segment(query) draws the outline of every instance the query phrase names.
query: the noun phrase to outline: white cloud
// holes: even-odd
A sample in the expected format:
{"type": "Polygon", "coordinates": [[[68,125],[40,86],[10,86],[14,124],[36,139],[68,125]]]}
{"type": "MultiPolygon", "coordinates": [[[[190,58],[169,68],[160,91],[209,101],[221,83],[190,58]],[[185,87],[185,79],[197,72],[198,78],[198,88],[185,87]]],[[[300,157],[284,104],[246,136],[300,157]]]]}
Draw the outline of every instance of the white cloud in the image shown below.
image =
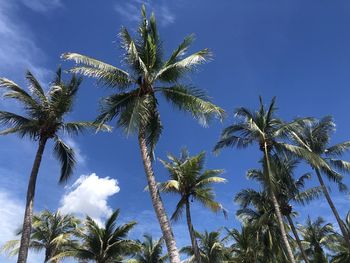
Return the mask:
{"type": "Polygon", "coordinates": [[[157,19],[161,26],[166,26],[175,22],[175,16],[170,10],[166,2],[167,1],[160,1],[156,4],[153,4],[150,0],[146,1],[134,0],[122,2],[115,4],[114,8],[116,12],[126,20],[130,22],[138,22],[140,18],[140,8],[142,4],[145,4],[148,13],[149,12],[154,11],[157,19]]]}
{"type": "Polygon", "coordinates": [[[61,0],[22,0],[22,3],[29,8],[35,11],[40,12],[46,12],[57,8],[62,6],[61,0]]]}
{"type": "Polygon", "coordinates": [[[63,213],[74,213],[83,216],[88,215],[98,222],[102,222],[102,219],[108,217],[112,212],[112,208],[108,206],[107,201],[109,197],[119,192],[118,180],[107,177],[103,178],[98,177],[95,173],[91,173],[93,174],[87,176],[83,175],[79,177],[69,190],[69,192],[65,194],[61,200],[61,207],[58,209],[63,213]]]}
{"type": "Polygon", "coordinates": [[[6,76],[10,78],[14,76],[24,76],[24,70],[29,69],[40,79],[45,79],[45,76],[50,72],[41,66],[45,59],[45,55],[36,43],[31,31],[25,24],[21,22],[17,13],[18,6],[17,1],[0,1],[0,39],[3,39],[0,42],[0,71],[2,76],[6,76]]]}

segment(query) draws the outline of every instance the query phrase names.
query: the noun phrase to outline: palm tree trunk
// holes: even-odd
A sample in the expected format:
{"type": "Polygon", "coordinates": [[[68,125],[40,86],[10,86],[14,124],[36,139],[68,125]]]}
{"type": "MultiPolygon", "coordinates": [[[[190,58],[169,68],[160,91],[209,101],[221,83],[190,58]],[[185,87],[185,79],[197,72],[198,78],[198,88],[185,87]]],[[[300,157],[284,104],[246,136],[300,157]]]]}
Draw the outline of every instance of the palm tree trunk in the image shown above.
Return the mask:
{"type": "Polygon", "coordinates": [[[31,230],[33,211],[33,205],[35,193],[36,182],[38,173],[46,143],[47,139],[42,137],[39,141],[39,144],[36,155],[33,165],[28,185],[25,211],[23,224],[22,231],[20,246],[19,250],[17,263],[26,263],[27,259],[28,251],[29,247],[31,230]]]}
{"type": "Polygon", "coordinates": [[[187,223],[190,235],[192,246],[193,251],[194,253],[195,259],[197,263],[201,263],[201,257],[195,233],[192,222],[191,218],[190,209],[190,205],[188,199],[186,201],[186,213],[187,223]]]}
{"type": "Polygon", "coordinates": [[[163,237],[165,241],[167,248],[170,260],[171,263],[180,263],[180,258],[179,253],[176,246],[176,242],[171,228],[170,222],[166,214],[163,203],[161,199],[153,171],[151,159],[148,152],[145,136],[144,129],[140,128],[138,139],[144,167],[147,179],[149,191],[150,193],[153,206],[162,231],[163,237]]]}
{"type": "Polygon", "coordinates": [[[338,212],[330,196],[326,186],[320,173],[319,169],[316,168],[315,170],[319,181],[322,188],[323,192],[330,207],[337,221],[341,231],[346,244],[350,252],[350,239],[349,234],[346,229],[342,220],[340,217],[338,212]]]}
{"type": "Polygon", "coordinates": [[[307,257],[303,247],[302,248],[302,244],[297,231],[293,222],[292,217],[291,219],[290,215],[288,215],[286,216],[292,231],[294,235],[300,250],[303,258],[304,259],[305,263],[309,263],[308,257],[307,257]]]}
{"type": "Polygon", "coordinates": [[[269,157],[268,146],[266,140],[264,143],[264,155],[266,163],[268,173],[269,177],[269,183],[268,181],[269,186],[269,190],[274,207],[277,218],[277,219],[281,233],[282,239],[287,250],[287,252],[289,259],[291,263],[296,263],[291,247],[288,240],[282,216],[280,209],[280,206],[274,193],[270,178],[271,174],[271,169],[269,157]]]}

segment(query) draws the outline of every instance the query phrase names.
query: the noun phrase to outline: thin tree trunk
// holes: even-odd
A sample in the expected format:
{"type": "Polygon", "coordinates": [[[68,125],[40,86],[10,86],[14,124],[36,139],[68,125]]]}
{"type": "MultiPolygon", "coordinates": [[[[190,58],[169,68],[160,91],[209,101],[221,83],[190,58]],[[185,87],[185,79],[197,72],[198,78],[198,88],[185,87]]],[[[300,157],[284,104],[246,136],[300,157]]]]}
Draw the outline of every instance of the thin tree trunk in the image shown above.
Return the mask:
{"type": "Polygon", "coordinates": [[[25,211],[23,224],[22,231],[20,246],[19,250],[17,263],[26,263],[27,259],[28,252],[30,240],[31,229],[32,225],[33,207],[35,192],[36,182],[39,169],[46,143],[47,139],[42,137],[39,141],[39,144],[34,162],[31,173],[28,185],[25,211]]]}
{"type": "Polygon", "coordinates": [[[145,171],[147,179],[149,191],[150,193],[153,206],[162,231],[163,237],[165,241],[167,248],[170,260],[171,263],[180,263],[180,258],[179,253],[176,246],[176,242],[171,228],[170,222],[166,214],[163,203],[161,199],[153,171],[151,159],[148,152],[144,131],[140,128],[138,139],[139,139],[139,144],[144,166],[145,171]]]}
{"type": "Polygon", "coordinates": [[[323,192],[330,207],[337,221],[341,231],[346,244],[350,252],[350,239],[349,234],[344,226],[344,224],[341,218],[340,217],[338,212],[330,196],[326,186],[320,173],[319,169],[316,168],[315,170],[319,181],[322,188],[323,192]]]}
{"type": "Polygon", "coordinates": [[[186,204],[186,213],[187,223],[191,240],[193,252],[194,252],[195,259],[197,263],[201,263],[201,257],[197,241],[191,218],[190,207],[189,201],[187,199],[186,204]]]}
{"type": "Polygon", "coordinates": [[[305,262],[305,263],[309,263],[308,257],[307,257],[303,247],[297,231],[293,222],[292,217],[291,219],[290,215],[288,215],[286,216],[292,231],[294,235],[298,245],[301,252],[301,254],[305,262]]]}
{"type": "Polygon", "coordinates": [[[277,200],[272,187],[270,178],[272,174],[271,172],[271,168],[270,164],[269,155],[267,147],[268,147],[266,141],[264,143],[264,155],[266,163],[268,173],[269,177],[269,189],[277,218],[277,219],[281,233],[282,239],[287,250],[287,252],[289,259],[291,263],[296,263],[291,247],[288,240],[282,216],[280,209],[280,206],[277,200]]]}

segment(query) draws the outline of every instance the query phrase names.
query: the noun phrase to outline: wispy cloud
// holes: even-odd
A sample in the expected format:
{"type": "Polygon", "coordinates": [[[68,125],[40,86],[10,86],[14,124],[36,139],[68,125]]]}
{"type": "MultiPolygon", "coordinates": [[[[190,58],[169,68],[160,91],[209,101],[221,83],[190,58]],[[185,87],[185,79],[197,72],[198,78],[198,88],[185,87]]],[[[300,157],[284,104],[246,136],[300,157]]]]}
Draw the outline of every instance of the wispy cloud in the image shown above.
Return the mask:
{"type": "Polygon", "coordinates": [[[62,7],[62,3],[61,0],[22,0],[22,3],[29,8],[37,12],[41,12],[43,13],[49,11],[50,11],[59,7],[62,7]]]}
{"type": "Polygon", "coordinates": [[[93,173],[87,176],[85,175],[80,176],[73,185],[69,188],[67,193],[62,197],[61,202],[61,207],[58,209],[63,213],[73,213],[82,216],[88,215],[95,220],[100,223],[113,212],[107,201],[110,196],[112,196],[120,191],[117,180],[108,177],[102,178],[98,177],[95,173],[93,173]]]}
{"type": "Polygon", "coordinates": [[[145,4],[146,8],[149,12],[154,11],[160,25],[164,27],[171,24],[175,22],[175,15],[171,11],[168,5],[167,1],[160,1],[156,3],[152,1],[131,0],[129,1],[121,1],[115,4],[114,8],[117,13],[125,20],[129,22],[138,22],[140,18],[140,8],[142,4],[145,4]]]}
{"type": "Polygon", "coordinates": [[[31,31],[24,23],[20,21],[17,11],[19,5],[17,1],[0,1],[0,39],[3,39],[0,42],[0,71],[2,76],[13,77],[23,76],[25,70],[29,69],[33,71],[39,79],[44,79],[48,72],[43,66],[46,55],[44,53],[37,44],[31,31]]]}

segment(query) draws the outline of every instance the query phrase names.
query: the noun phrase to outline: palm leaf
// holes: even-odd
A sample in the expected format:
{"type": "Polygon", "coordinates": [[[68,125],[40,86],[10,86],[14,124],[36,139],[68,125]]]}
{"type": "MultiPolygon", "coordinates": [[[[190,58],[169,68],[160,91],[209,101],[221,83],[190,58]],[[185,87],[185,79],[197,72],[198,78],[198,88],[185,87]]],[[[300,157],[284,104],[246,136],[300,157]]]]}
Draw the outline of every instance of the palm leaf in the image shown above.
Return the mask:
{"type": "Polygon", "coordinates": [[[75,157],[74,150],[66,144],[58,137],[56,135],[55,140],[54,153],[58,160],[60,161],[61,165],[61,173],[60,177],[59,182],[62,183],[66,182],[72,174],[76,161],[75,157]]]}

